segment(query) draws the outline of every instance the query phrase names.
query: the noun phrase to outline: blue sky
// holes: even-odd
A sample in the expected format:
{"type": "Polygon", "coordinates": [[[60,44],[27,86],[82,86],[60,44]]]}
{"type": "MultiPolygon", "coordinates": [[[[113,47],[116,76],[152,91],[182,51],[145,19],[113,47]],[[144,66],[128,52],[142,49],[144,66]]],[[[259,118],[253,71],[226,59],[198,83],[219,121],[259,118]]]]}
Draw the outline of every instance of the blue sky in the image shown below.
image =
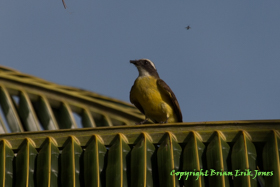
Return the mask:
{"type": "Polygon", "coordinates": [[[93,1],[83,1],[65,0],[68,8],[64,10],[61,0],[42,1],[0,1],[0,64],[56,83],[85,89],[114,98],[129,102],[129,91],[138,74],[137,69],[128,61],[133,59],[148,58],[154,62],[160,76],[173,90],[180,104],[183,115],[183,120],[187,122],[202,121],[271,119],[279,119],[280,109],[280,77],[279,73],[280,65],[280,1],[185,1],[93,1]],[[188,25],[192,26],[190,30],[184,29],[188,25]]]}

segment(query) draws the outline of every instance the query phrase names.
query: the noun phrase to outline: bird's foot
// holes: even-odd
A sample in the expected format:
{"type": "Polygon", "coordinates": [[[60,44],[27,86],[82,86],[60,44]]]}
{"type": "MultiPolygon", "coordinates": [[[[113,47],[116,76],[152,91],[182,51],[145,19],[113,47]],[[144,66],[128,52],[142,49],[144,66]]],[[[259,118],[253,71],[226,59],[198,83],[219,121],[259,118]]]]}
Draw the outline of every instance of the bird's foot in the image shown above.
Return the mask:
{"type": "Polygon", "coordinates": [[[149,119],[150,118],[146,118],[146,119],[138,123],[134,123],[137,125],[141,125],[148,121],[149,119]]]}
{"type": "Polygon", "coordinates": [[[160,124],[162,124],[167,123],[169,118],[167,118],[166,121],[161,121],[160,124]]]}

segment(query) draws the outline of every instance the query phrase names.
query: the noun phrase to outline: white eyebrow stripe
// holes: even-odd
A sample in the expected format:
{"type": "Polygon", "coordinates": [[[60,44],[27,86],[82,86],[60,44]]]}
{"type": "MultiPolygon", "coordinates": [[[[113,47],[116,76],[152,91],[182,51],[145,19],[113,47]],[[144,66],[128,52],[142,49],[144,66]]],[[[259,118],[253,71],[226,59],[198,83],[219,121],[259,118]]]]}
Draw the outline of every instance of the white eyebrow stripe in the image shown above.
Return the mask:
{"type": "Polygon", "coordinates": [[[142,59],[140,60],[145,60],[149,62],[150,62],[150,63],[154,68],[156,71],[156,68],[154,64],[151,60],[147,59],[142,59]]]}

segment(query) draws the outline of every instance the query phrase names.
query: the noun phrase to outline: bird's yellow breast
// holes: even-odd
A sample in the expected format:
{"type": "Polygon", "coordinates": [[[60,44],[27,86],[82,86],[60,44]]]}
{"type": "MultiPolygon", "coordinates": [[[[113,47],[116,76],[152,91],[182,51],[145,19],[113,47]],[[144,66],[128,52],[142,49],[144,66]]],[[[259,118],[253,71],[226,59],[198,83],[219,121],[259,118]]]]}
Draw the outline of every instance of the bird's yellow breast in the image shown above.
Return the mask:
{"type": "Polygon", "coordinates": [[[165,122],[168,117],[168,122],[172,122],[177,121],[176,115],[174,115],[174,112],[172,108],[172,104],[169,97],[168,96],[162,89],[157,86],[157,79],[151,76],[146,76],[142,77],[137,78],[131,91],[131,96],[140,103],[144,111],[146,116],[154,121],[161,122],[165,122]]]}

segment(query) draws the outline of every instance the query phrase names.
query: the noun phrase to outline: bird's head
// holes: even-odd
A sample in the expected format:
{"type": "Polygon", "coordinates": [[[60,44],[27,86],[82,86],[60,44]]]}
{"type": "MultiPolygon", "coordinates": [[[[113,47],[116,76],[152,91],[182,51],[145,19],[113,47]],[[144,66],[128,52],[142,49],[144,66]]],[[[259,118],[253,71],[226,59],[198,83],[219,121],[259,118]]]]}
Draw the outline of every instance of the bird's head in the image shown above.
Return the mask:
{"type": "Polygon", "coordinates": [[[138,60],[130,60],[130,63],[134,64],[137,68],[139,73],[139,76],[152,76],[159,77],[158,73],[157,72],[156,68],[154,64],[151,60],[147,59],[140,59],[138,60]]]}

